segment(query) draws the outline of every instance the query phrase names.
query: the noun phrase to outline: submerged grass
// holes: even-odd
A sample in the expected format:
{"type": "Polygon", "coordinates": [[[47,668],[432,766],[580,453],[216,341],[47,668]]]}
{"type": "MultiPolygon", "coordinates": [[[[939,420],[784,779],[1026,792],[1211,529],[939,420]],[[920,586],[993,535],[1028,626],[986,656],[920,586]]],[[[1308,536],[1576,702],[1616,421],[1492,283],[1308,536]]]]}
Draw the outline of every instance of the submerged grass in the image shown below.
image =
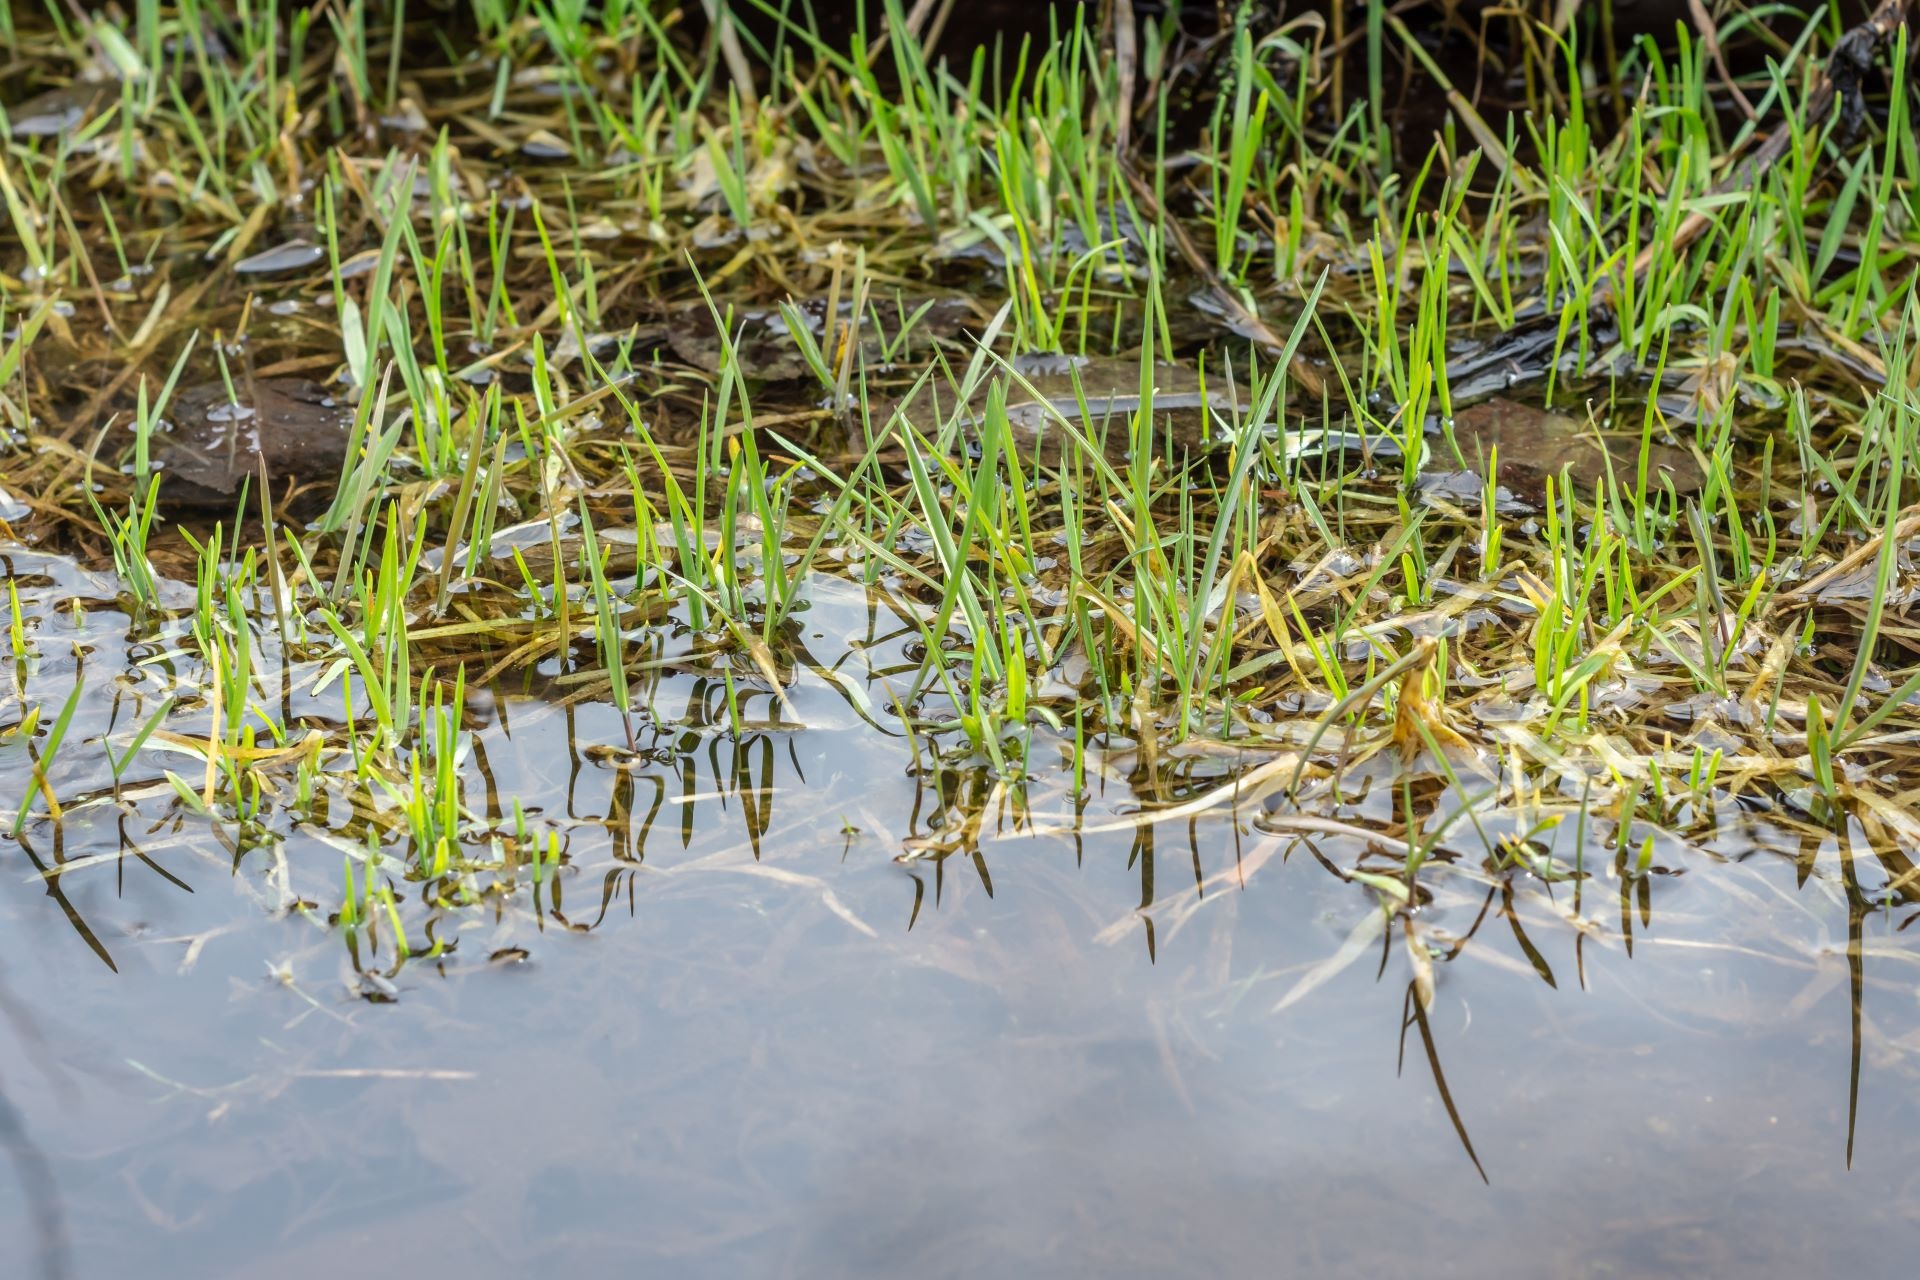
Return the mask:
{"type": "MultiPolygon", "coordinates": [[[[26,511],[10,532],[113,567],[125,623],[177,676],[119,746],[99,736],[117,804],[136,757],[165,748],[198,760],[159,796],[242,852],[316,829],[342,853],[341,902],[296,904],[384,971],[447,945],[442,919],[534,894],[565,858],[565,826],[473,798],[466,693],[515,683],[558,702],[607,701],[627,730],[599,759],[638,768],[661,672],[698,671],[720,691],[713,727],[740,736],[796,719],[787,688],[817,675],[910,750],[943,805],[902,856],[973,856],[992,807],[1050,824],[1084,812],[1090,755],[1127,760],[1142,809],[1117,825],[1251,813],[1292,840],[1363,837],[1347,875],[1407,923],[1461,829],[1477,833],[1490,874],[1567,878],[1538,833],[1568,818],[1613,841],[1623,906],[1653,866],[1654,827],[1686,840],[1728,806],[1776,807],[1889,851],[1918,837],[1912,558],[1920,523],[1914,137],[1900,28],[1864,130],[1800,113],[1836,32],[1819,16],[1743,29],[1771,58],[1735,87],[1693,37],[1599,47],[1605,3],[1568,24],[1511,31],[1507,113],[1472,102],[1394,12],[1342,42],[1311,20],[1192,36],[1176,16],[1119,33],[1062,8],[1047,36],[940,59],[894,0],[877,27],[829,38],[805,7],[755,0],[696,14],[662,3],[471,2],[457,20],[357,0],[310,10],[141,1],[127,24],[21,12],[15,73],[0,180],[11,232],[0,239],[0,485],[26,511]],[[257,387],[298,373],[331,388],[344,441],[324,462],[247,445],[219,518],[185,512],[167,457],[182,386],[217,382],[229,438],[276,432],[257,387]],[[830,577],[857,583],[918,633],[914,670],[851,674],[816,662],[800,635],[813,590],[830,577]],[[1437,134],[1396,143],[1381,97],[1396,65],[1443,86],[1437,134]],[[1530,402],[1509,435],[1474,436],[1465,412],[1496,393],[1530,402]],[[1776,120],[1793,128],[1780,162],[1740,180],[1742,156],[1776,120]],[[1397,781],[1388,812],[1354,799],[1384,761],[1397,781]]],[[[48,599],[11,592],[10,829],[60,821],[59,770],[83,681],[53,678],[31,635],[48,599]]]]}

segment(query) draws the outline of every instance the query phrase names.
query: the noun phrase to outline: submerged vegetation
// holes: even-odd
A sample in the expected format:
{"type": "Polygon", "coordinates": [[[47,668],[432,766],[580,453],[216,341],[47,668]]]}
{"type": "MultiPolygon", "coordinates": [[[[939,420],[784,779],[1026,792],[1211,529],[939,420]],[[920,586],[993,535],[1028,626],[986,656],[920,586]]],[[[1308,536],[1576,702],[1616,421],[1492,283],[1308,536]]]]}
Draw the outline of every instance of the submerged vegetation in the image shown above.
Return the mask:
{"type": "MultiPolygon", "coordinates": [[[[1837,846],[1855,935],[1876,912],[1911,920],[1920,834],[1920,637],[1910,621],[1920,543],[1920,224],[1903,5],[1863,42],[1840,10],[1723,12],[1724,27],[1619,37],[1607,2],[1420,24],[1399,5],[1278,17],[1057,6],[1035,38],[960,31],[953,5],[875,6],[872,23],[826,25],[803,4],[545,0],[221,5],[145,1],[108,11],[12,6],[0,180],[0,556],[9,568],[0,824],[52,887],[79,866],[137,859],[157,831],[221,849],[293,923],[343,942],[367,1000],[483,922],[522,912],[567,923],[563,885],[593,873],[588,914],[629,892],[653,821],[694,793],[673,759],[724,742],[756,855],[767,828],[753,755],[807,726],[824,690],[909,753],[923,799],[886,852],[915,876],[990,875],[981,845],[996,832],[1128,835],[1143,858],[1141,925],[1155,946],[1151,846],[1159,823],[1203,840],[1317,856],[1359,904],[1342,965],[1391,934],[1405,939],[1410,1024],[1425,1035],[1436,966],[1466,946],[1419,911],[1449,881],[1513,914],[1517,894],[1578,938],[1633,939],[1659,879],[1737,814],[1761,814],[1805,868],[1837,846]],[[574,767],[622,773],[612,812],[583,816],[526,806],[486,756],[511,699],[607,711],[574,767]],[[866,632],[843,644],[810,625],[823,600],[855,598],[866,632]],[[1851,38],[1855,73],[1830,79],[1828,56],[1851,38]]],[[[858,821],[806,811],[821,847],[846,848],[858,821]]]]}

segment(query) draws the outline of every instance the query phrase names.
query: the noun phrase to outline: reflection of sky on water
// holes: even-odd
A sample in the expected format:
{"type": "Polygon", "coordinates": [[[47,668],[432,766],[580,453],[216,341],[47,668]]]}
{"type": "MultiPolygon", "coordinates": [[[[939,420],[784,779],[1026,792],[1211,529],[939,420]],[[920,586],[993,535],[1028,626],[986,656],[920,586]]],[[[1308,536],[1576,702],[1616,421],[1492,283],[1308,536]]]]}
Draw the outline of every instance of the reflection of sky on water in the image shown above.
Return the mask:
{"type": "MultiPolygon", "coordinates": [[[[464,912],[452,955],[403,967],[394,1005],[352,998],[346,952],[320,920],[285,914],[267,849],[234,860],[152,798],[125,821],[98,805],[63,824],[60,857],[143,851],[62,874],[54,898],[19,846],[0,841],[0,979],[25,1017],[0,1029],[0,1079],[54,1173],[79,1276],[325,1276],[370,1260],[419,1273],[882,1276],[1347,1274],[1389,1268],[1444,1275],[1893,1274],[1897,1245],[1920,1226],[1913,1054],[1920,1046],[1914,943],[1895,913],[1867,917],[1860,1124],[1852,1171],[1845,1164],[1850,1053],[1847,895],[1831,848],[1801,886],[1790,850],[1726,864],[1677,848],[1628,957],[1618,940],[1617,884],[1590,880],[1585,915],[1600,925],[1582,946],[1531,881],[1518,881],[1515,931],[1496,901],[1456,960],[1437,965],[1432,1046],[1488,1185],[1460,1146],[1418,1029],[1402,1030],[1410,968],[1399,931],[1278,1014],[1273,1006],[1339,947],[1372,901],[1306,856],[1253,858],[1263,837],[1214,818],[1086,839],[1026,836],[992,813],[975,859],[893,861],[952,801],[910,776],[910,747],[869,727],[835,684],[810,673],[790,694],[804,732],[642,731],[661,758],[625,772],[587,758],[585,746],[625,741],[606,707],[476,698],[469,806],[526,809],[566,835],[569,865],[538,919],[522,908],[464,912]],[[1158,900],[1154,956],[1133,913],[1148,882],[1158,900]],[[1522,934],[1556,976],[1542,982],[1522,934]]],[[[291,893],[329,909],[339,898],[339,853],[320,834],[294,829],[283,843],[291,893]]],[[[1422,926],[1436,944],[1473,929],[1486,889],[1436,867],[1422,926]]],[[[813,655],[829,667],[867,634],[864,608],[833,596],[806,618],[813,655]]],[[[663,719],[712,697],[684,673],[654,691],[663,719]]],[[[92,668],[106,687],[113,618],[91,614],[92,668]]],[[[29,1240],[27,1199],[0,1196],[3,1238],[29,1240]]],[[[1131,798],[1117,779],[1087,805],[1092,819],[1125,811],[1131,798]]],[[[71,757],[63,791],[99,784],[91,751],[71,757]]],[[[63,654],[70,624],[53,615],[38,635],[44,654],[63,654]]],[[[111,704],[90,694],[76,742],[100,731],[111,704]]],[[[899,637],[839,671],[892,661],[899,637]]],[[[71,662],[51,655],[36,679],[70,679],[71,662]]],[[[46,863],[50,826],[34,825],[28,845],[46,863]]],[[[1062,811],[1043,779],[1034,808],[1062,811]]]]}

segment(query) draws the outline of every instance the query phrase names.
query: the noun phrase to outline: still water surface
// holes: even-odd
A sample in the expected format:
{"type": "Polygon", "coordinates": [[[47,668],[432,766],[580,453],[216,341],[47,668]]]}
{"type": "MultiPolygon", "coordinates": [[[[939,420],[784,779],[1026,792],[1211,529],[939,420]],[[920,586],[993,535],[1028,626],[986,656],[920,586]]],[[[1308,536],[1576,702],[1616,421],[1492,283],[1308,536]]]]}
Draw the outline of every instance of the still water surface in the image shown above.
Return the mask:
{"type": "MultiPolygon", "coordinates": [[[[1040,780],[1024,827],[1009,802],[990,806],[974,855],[899,860],[968,804],[914,771],[911,745],[874,727],[839,682],[806,672],[790,694],[801,728],[722,733],[696,676],[663,679],[654,706],[697,710],[641,738],[649,758],[625,771],[594,762],[585,747],[625,742],[609,708],[501,693],[472,700],[468,805],[495,814],[512,801],[565,836],[566,865],[533,897],[458,917],[454,951],[404,966],[372,1002],[325,920],[280,910],[291,897],[337,906],[341,856],[321,827],[281,824],[281,844],[235,857],[161,795],[83,809],[0,845],[0,1082],[23,1126],[0,1200],[1,1275],[37,1275],[36,1235],[57,1212],[73,1277],[332,1277],[363,1267],[421,1275],[924,1277],[1417,1274],[1478,1276],[1903,1275],[1920,1231],[1920,938],[1909,903],[1875,904],[1891,874],[1861,844],[1853,861],[1729,814],[1713,848],[1666,845],[1643,898],[1596,869],[1574,928],[1568,885],[1517,879],[1511,920],[1484,882],[1439,865],[1421,927],[1441,958],[1424,1030],[1407,1000],[1414,972],[1399,928],[1332,967],[1376,901],[1304,852],[1220,815],[1080,838],[1034,833],[1070,808],[1040,780]],[[58,857],[81,864],[50,881],[36,869],[58,857]]],[[[83,617],[44,610],[35,680],[71,681],[77,640],[93,675],[73,740],[105,730],[114,693],[159,679],[103,602],[83,617]]],[[[841,677],[900,662],[908,631],[845,588],[820,590],[808,622],[813,655],[841,677]]],[[[8,566],[40,604],[98,588],[70,565],[21,556],[8,566]]],[[[1126,761],[1089,777],[1088,825],[1133,811],[1126,761]]],[[[105,765],[83,746],[57,778],[63,795],[106,785],[105,765]]],[[[2,759],[11,802],[24,772],[2,759]]]]}

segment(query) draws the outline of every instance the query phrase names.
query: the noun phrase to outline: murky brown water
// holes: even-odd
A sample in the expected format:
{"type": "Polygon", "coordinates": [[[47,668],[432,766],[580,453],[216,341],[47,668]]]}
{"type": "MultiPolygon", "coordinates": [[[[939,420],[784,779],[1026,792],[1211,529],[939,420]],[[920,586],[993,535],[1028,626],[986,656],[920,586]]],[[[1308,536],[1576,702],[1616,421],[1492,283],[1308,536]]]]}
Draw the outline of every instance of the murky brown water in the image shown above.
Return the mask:
{"type": "MultiPolygon", "coordinates": [[[[283,905],[339,902],[339,859],[322,816],[236,858],[154,788],[151,760],[129,772],[125,812],[97,803],[0,845],[1,1081],[51,1179],[0,1196],[6,1274],[34,1275],[36,1214],[58,1213],[75,1276],[328,1276],[368,1264],[409,1273],[512,1277],[549,1264],[583,1275],[868,1276],[1419,1274],[1520,1276],[1895,1275],[1896,1241],[1920,1238],[1920,936],[1910,904],[1874,905],[1888,870],[1729,812],[1712,847],[1661,844],[1655,874],[1626,889],[1596,854],[1573,927],[1573,886],[1514,877],[1510,911],[1471,855],[1427,869],[1435,900],[1418,915],[1437,990],[1425,1023],[1408,1022],[1414,967],[1399,930],[1329,964],[1377,912],[1371,892],[1333,877],[1309,852],[1218,816],[1078,839],[1018,830],[1011,802],[989,807],[977,853],[896,861],[952,812],[902,741],[868,724],[841,686],[808,672],[789,694],[802,728],[723,733],[724,702],[692,675],[664,676],[652,699],[663,727],[636,769],[605,768],[586,748],[624,741],[610,709],[522,697],[474,698],[466,803],[564,834],[565,863],[537,892],[439,917],[450,954],[401,966],[389,992],[363,988],[334,930],[283,905]],[[1850,1082],[1858,1070],[1858,1120],[1848,1167],[1850,1082]],[[1855,1031],[1849,929],[1863,1003],[1855,1031]]],[[[95,738],[134,688],[159,685],[165,642],[129,652],[121,619],[101,606],[83,617],[39,607],[37,682],[65,683],[80,645],[90,682],[56,781],[63,797],[109,783],[95,738]]],[[[901,623],[848,586],[819,583],[805,631],[813,656],[853,682],[904,659],[901,623]]],[[[7,565],[34,606],[100,589],[64,561],[18,554],[7,565]]],[[[1090,772],[1087,824],[1131,810],[1126,760],[1090,772]]],[[[1068,817],[1062,769],[1043,770],[1031,789],[1029,828],[1068,817]]]]}

